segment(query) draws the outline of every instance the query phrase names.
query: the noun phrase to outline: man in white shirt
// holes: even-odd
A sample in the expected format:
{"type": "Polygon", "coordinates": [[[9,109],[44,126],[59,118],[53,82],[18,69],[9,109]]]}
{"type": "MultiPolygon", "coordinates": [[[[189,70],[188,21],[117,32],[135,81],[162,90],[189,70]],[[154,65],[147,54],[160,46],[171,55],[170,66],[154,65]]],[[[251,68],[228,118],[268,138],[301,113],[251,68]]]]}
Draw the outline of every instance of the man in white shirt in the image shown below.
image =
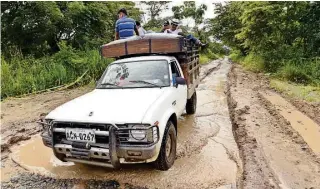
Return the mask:
{"type": "Polygon", "coordinates": [[[139,34],[139,36],[143,37],[147,32],[141,25],[142,24],[138,21],[136,21],[136,26],[138,30],[139,34]]]}
{"type": "Polygon", "coordinates": [[[173,20],[171,24],[171,29],[168,29],[164,31],[164,33],[168,33],[173,34],[184,36],[186,38],[190,40],[194,43],[201,46],[202,47],[206,46],[208,44],[203,44],[200,40],[194,37],[194,36],[190,34],[186,35],[183,33],[182,29],[179,28],[179,21],[177,20],[173,20]]]}

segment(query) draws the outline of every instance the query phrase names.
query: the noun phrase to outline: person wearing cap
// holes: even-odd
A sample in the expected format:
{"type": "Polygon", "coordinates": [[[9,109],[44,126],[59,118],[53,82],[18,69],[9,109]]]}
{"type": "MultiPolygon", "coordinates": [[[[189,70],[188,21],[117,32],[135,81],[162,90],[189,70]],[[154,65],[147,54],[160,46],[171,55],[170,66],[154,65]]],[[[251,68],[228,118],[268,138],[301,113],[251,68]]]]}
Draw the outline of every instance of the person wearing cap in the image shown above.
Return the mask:
{"type": "Polygon", "coordinates": [[[147,32],[141,25],[142,24],[138,21],[136,21],[136,26],[138,30],[139,34],[139,36],[143,37],[147,32]]]}
{"type": "Polygon", "coordinates": [[[115,36],[115,40],[122,39],[126,39],[126,38],[134,36],[134,32],[137,35],[139,35],[139,32],[137,28],[135,20],[131,18],[128,18],[126,9],[123,8],[118,11],[118,15],[119,19],[116,21],[115,36]]]}
{"type": "Polygon", "coordinates": [[[194,43],[203,47],[207,45],[208,44],[203,44],[200,40],[196,38],[192,35],[191,34],[185,35],[182,30],[182,29],[179,28],[179,21],[175,19],[171,23],[171,29],[166,29],[164,33],[169,33],[183,36],[188,39],[190,40],[194,43]]]}
{"type": "Polygon", "coordinates": [[[170,28],[170,22],[169,21],[165,21],[163,25],[163,27],[161,31],[161,33],[167,33],[167,30],[171,29],[170,28]]]}

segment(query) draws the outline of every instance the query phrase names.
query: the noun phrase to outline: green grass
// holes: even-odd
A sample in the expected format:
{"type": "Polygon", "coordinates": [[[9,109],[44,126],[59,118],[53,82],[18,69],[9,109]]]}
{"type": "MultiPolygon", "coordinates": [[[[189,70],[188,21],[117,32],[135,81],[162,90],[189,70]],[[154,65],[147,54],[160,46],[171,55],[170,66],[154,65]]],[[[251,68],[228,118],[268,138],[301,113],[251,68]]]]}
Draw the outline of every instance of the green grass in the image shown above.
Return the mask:
{"type": "Polygon", "coordinates": [[[210,62],[212,60],[205,54],[200,54],[200,64],[206,64],[210,62]]]}
{"type": "Polygon", "coordinates": [[[299,62],[301,61],[292,61],[284,62],[284,66],[280,68],[276,75],[281,79],[284,80],[294,82],[300,84],[311,85],[316,86],[320,86],[320,59],[317,63],[316,59],[306,59],[306,60],[299,62]]]}
{"type": "Polygon", "coordinates": [[[218,55],[214,53],[209,50],[205,53],[201,53],[200,56],[200,64],[206,64],[213,60],[220,59],[218,58],[225,56],[223,55],[218,55]]]}
{"type": "Polygon", "coordinates": [[[240,64],[247,70],[254,72],[263,72],[264,70],[264,61],[261,57],[254,54],[248,54],[250,55],[243,57],[242,55],[241,57],[240,51],[233,51],[229,56],[229,57],[232,61],[240,64]]]}
{"type": "Polygon", "coordinates": [[[256,55],[252,54],[251,54],[247,56],[246,56],[241,63],[244,67],[245,69],[256,73],[261,72],[265,71],[264,70],[264,60],[260,57],[256,55]]]}
{"type": "Polygon", "coordinates": [[[275,76],[278,79],[285,81],[293,82],[298,84],[302,84],[316,86],[320,86],[320,58],[301,58],[283,59],[278,61],[274,60],[270,62],[265,61],[263,57],[253,53],[251,53],[245,57],[241,56],[239,51],[234,51],[228,56],[232,61],[240,64],[247,70],[254,72],[261,72],[268,73],[275,76]]]}
{"type": "Polygon", "coordinates": [[[69,47],[62,44],[61,47],[61,51],[51,56],[45,56],[39,59],[36,59],[32,57],[16,57],[6,61],[2,56],[1,61],[1,97],[3,98],[21,95],[35,92],[62,85],[65,85],[73,82],[88,70],[86,76],[77,85],[81,85],[87,84],[91,81],[99,78],[107,66],[112,60],[110,59],[102,59],[99,54],[98,50],[77,51],[69,47]]]}
{"type": "Polygon", "coordinates": [[[307,85],[307,86],[300,84],[290,83],[286,81],[282,81],[277,79],[271,79],[270,83],[270,87],[291,97],[294,98],[302,99],[306,101],[311,102],[319,103],[320,101],[320,87],[313,86],[307,85]]]}
{"type": "Polygon", "coordinates": [[[229,57],[232,61],[236,63],[240,63],[243,62],[244,59],[243,55],[242,57],[240,51],[232,51],[230,55],[229,56],[229,57]]]}
{"type": "Polygon", "coordinates": [[[279,61],[270,63],[265,61],[261,56],[251,53],[245,57],[241,56],[239,51],[233,51],[229,57],[233,62],[236,62],[242,65],[244,69],[254,72],[262,72],[271,74],[272,76],[270,83],[270,87],[291,97],[305,100],[309,102],[320,102],[320,59],[314,58],[304,59],[306,58],[283,60],[279,61]],[[275,69],[270,69],[270,65],[276,66],[275,69]]]}

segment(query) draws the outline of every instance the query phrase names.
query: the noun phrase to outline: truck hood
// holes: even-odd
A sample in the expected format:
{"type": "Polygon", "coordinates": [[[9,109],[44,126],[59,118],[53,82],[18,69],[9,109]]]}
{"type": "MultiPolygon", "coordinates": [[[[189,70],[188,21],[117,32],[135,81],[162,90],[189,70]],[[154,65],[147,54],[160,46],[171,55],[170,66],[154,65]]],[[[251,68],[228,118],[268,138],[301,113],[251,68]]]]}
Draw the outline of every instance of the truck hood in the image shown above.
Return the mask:
{"type": "Polygon", "coordinates": [[[161,96],[165,89],[166,88],[136,88],[134,89],[96,89],[91,92],[79,97],[60,106],[51,112],[45,117],[48,119],[53,119],[57,121],[77,122],[100,123],[141,123],[142,120],[147,111],[154,102],[161,96]]]}

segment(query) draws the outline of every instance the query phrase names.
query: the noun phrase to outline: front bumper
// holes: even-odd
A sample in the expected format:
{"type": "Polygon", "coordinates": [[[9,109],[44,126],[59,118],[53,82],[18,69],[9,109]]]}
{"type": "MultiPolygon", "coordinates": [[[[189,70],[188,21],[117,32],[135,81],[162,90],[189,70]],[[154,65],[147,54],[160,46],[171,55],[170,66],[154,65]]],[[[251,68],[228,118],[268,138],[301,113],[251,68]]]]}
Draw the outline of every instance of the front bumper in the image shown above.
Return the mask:
{"type": "Polygon", "coordinates": [[[52,130],[52,136],[50,136],[46,133],[42,133],[42,140],[44,145],[53,149],[55,156],[62,161],[69,161],[88,164],[106,167],[115,168],[119,168],[120,164],[119,158],[124,158],[126,162],[137,162],[146,160],[151,158],[156,155],[156,145],[159,140],[159,128],[156,126],[151,126],[146,128],[145,130],[150,129],[156,133],[155,140],[153,142],[146,144],[137,143],[132,144],[123,142],[119,140],[119,136],[123,135],[123,132],[127,132],[131,130],[127,128],[120,128],[112,126],[109,129],[109,131],[104,131],[96,132],[96,135],[103,139],[107,139],[105,143],[89,144],[89,145],[84,142],[79,142],[69,141],[65,139],[60,139],[60,134],[64,133],[66,129],[60,128],[56,128],[53,123],[52,130]]]}

